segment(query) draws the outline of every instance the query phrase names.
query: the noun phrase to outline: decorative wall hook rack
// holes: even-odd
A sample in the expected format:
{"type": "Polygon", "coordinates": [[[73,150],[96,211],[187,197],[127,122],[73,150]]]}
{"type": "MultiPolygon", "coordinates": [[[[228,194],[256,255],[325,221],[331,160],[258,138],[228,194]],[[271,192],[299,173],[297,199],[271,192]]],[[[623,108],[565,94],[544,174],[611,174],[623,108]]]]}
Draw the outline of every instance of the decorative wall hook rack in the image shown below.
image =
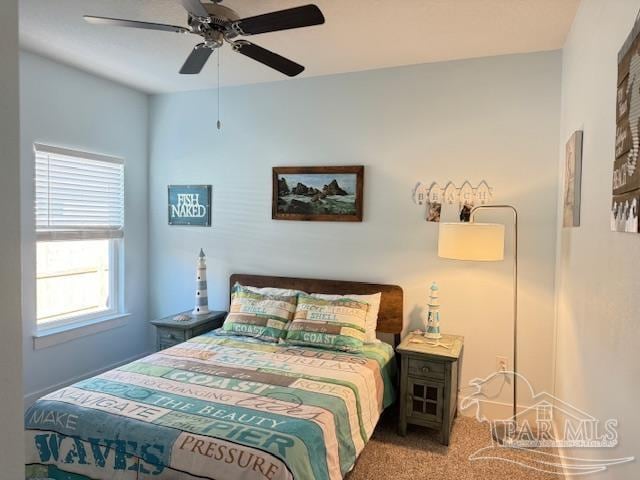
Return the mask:
{"type": "Polygon", "coordinates": [[[443,207],[456,205],[458,214],[461,221],[468,221],[471,210],[474,206],[490,203],[493,197],[493,188],[489,186],[485,180],[480,181],[475,187],[466,179],[459,188],[451,181],[447,182],[444,186],[440,186],[437,182],[433,182],[429,185],[418,181],[413,190],[413,200],[416,205],[426,205],[426,220],[432,222],[439,222],[443,211],[443,207]]]}

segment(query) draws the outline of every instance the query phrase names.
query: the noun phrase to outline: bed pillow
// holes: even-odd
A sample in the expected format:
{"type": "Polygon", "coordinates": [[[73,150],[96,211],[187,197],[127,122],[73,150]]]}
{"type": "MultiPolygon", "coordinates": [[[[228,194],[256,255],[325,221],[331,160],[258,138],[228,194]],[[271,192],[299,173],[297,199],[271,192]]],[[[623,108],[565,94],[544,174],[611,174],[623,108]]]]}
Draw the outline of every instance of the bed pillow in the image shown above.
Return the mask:
{"type": "Polygon", "coordinates": [[[370,344],[379,343],[379,341],[376,336],[377,323],[382,293],[378,293],[369,295],[358,295],[354,294],[340,295],[318,294],[313,293],[312,297],[330,300],[334,300],[344,298],[348,298],[367,303],[369,306],[365,322],[365,338],[364,343],[370,344]]]}
{"type": "Polygon", "coordinates": [[[290,296],[297,295],[300,293],[306,293],[299,290],[290,289],[286,289],[271,287],[262,287],[262,288],[245,285],[242,285],[236,282],[234,287],[237,286],[242,286],[247,289],[253,292],[265,295],[286,296],[290,296]]]}
{"type": "Polygon", "coordinates": [[[319,347],[348,352],[361,352],[365,338],[365,324],[367,312],[369,307],[366,303],[347,298],[331,300],[318,298],[305,294],[300,294],[293,319],[289,325],[286,337],[286,343],[294,345],[319,347]]]}
{"type": "Polygon", "coordinates": [[[238,284],[234,288],[229,313],[220,332],[221,334],[248,336],[271,342],[277,342],[285,336],[288,325],[292,318],[295,311],[297,300],[297,295],[267,295],[255,292],[238,284]]]}

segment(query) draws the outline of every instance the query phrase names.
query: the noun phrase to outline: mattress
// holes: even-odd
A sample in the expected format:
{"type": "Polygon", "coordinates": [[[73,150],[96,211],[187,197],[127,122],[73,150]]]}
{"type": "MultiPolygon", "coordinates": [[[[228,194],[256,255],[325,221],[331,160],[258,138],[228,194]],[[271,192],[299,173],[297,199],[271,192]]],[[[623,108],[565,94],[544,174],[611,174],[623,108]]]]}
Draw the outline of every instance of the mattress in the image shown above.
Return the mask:
{"type": "Polygon", "coordinates": [[[271,344],[248,338],[223,336],[211,332],[179,345],[49,394],[38,401],[25,412],[27,468],[27,479],[56,479],[75,480],[98,479],[217,479],[275,480],[286,479],[311,480],[340,479],[349,471],[372,434],[381,412],[394,401],[393,379],[395,372],[393,349],[385,344],[365,345],[363,353],[349,354],[320,349],[271,344]]]}

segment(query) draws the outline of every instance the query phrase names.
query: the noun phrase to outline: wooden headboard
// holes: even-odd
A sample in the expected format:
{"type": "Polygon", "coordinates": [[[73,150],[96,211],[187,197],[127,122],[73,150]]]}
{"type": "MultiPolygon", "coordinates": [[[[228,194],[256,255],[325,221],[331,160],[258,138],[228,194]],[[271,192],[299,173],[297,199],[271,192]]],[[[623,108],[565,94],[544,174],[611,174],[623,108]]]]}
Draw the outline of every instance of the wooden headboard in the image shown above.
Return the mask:
{"type": "Polygon", "coordinates": [[[336,294],[338,295],[353,294],[365,295],[369,294],[382,293],[377,326],[377,332],[393,334],[397,336],[401,333],[403,325],[403,291],[401,287],[393,285],[366,283],[347,281],[327,280],[287,277],[268,276],[244,274],[232,274],[230,278],[230,293],[237,282],[243,285],[261,288],[271,287],[300,290],[309,293],[336,294]]]}

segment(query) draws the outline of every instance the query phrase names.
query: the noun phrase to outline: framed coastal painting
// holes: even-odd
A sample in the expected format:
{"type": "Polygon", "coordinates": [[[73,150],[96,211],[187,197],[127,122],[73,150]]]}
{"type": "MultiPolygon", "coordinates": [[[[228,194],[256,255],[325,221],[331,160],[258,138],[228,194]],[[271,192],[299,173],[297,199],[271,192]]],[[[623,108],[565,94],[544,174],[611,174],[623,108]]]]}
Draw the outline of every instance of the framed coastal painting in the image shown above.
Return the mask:
{"type": "Polygon", "coordinates": [[[326,221],[336,221],[359,222],[363,219],[363,196],[364,166],[327,166],[325,167],[273,167],[273,178],[272,218],[280,220],[326,221]]]}

